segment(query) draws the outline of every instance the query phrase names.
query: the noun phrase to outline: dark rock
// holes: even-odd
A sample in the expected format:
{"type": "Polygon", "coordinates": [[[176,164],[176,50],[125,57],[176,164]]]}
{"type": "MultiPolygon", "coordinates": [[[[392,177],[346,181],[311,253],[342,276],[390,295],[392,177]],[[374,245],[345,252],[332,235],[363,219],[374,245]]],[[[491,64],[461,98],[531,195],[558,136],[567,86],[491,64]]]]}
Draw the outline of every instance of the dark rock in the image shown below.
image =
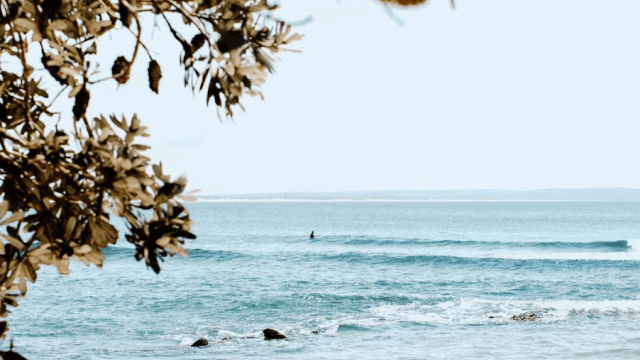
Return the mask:
{"type": "Polygon", "coordinates": [[[228,341],[229,339],[227,337],[223,337],[220,341],[217,342],[220,343],[224,343],[228,341]]]}
{"type": "Polygon", "coordinates": [[[523,313],[521,314],[514,315],[509,319],[511,320],[521,322],[533,321],[537,319],[538,315],[534,313],[523,313]]]}
{"type": "Polygon", "coordinates": [[[0,359],[7,360],[28,360],[19,354],[11,350],[9,351],[0,351],[0,359]]]}
{"type": "Polygon", "coordinates": [[[268,328],[268,329],[263,330],[263,332],[265,340],[281,339],[285,339],[287,337],[284,335],[276,330],[268,328]]]}
{"type": "Polygon", "coordinates": [[[314,334],[318,334],[320,333],[316,330],[313,330],[312,333],[314,334]]]}
{"type": "Polygon", "coordinates": [[[491,319],[495,318],[495,316],[489,316],[490,320],[491,319]]]}
{"type": "Polygon", "coordinates": [[[191,346],[194,347],[198,347],[205,346],[209,345],[208,341],[203,337],[194,342],[191,346]]]}

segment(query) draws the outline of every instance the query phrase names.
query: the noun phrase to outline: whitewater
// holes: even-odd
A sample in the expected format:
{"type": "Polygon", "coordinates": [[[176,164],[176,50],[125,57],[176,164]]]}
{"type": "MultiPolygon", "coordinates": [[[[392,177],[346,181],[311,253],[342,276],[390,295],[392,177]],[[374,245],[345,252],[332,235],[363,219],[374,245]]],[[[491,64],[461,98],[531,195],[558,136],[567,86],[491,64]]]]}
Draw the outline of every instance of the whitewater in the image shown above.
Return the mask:
{"type": "Polygon", "coordinates": [[[355,201],[228,201],[202,201],[189,205],[198,239],[188,244],[189,258],[168,258],[158,276],[133,259],[133,247],[122,241],[106,250],[103,270],[74,263],[71,275],[63,276],[46,267],[9,317],[10,337],[18,351],[30,359],[134,359],[168,357],[183,359],[225,358],[346,359],[386,358],[401,359],[546,359],[635,359],[640,358],[640,202],[355,201]],[[287,340],[264,341],[260,333],[269,326],[287,334],[287,340]],[[513,322],[509,317],[522,313],[535,313],[539,317],[530,323],[513,322]],[[210,346],[196,349],[189,345],[202,336],[208,338],[210,346]],[[309,239],[312,229],[317,237],[309,239]]]}

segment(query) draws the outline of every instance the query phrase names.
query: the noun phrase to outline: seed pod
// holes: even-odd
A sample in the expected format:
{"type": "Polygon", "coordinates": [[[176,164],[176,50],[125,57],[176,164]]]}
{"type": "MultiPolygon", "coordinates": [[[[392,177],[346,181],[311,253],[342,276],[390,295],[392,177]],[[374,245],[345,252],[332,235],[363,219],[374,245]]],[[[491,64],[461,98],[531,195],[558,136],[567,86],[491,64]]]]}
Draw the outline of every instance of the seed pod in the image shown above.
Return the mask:
{"type": "Polygon", "coordinates": [[[194,53],[204,45],[206,38],[204,34],[199,33],[194,36],[191,41],[191,46],[193,54],[194,53]]]}
{"type": "Polygon", "coordinates": [[[74,116],[76,121],[82,118],[86,113],[88,106],[90,98],[90,94],[85,84],[75,97],[75,103],[72,109],[74,116]]]}
{"type": "Polygon", "coordinates": [[[160,92],[159,91],[158,89],[159,83],[159,82],[162,76],[161,69],[159,65],[155,60],[151,60],[149,63],[148,71],[149,85],[150,89],[156,93],[160,92]]]}
{"type": "Polygon", "coordinates": [[[132,16],[130,11],[127,6],[123,5],[123,0],[119,1],[119,7],[118,9],[120,17],[120,20],[125,27],[130,27],[132,19],[132,16]]]}
{"type": "Polygon", "coordinates": [[[120,84],[124,84],[129,80],[130,62],[123,56],[119,56],[114,62],[112,69],[112,75],[115,80],[120,84]]]}

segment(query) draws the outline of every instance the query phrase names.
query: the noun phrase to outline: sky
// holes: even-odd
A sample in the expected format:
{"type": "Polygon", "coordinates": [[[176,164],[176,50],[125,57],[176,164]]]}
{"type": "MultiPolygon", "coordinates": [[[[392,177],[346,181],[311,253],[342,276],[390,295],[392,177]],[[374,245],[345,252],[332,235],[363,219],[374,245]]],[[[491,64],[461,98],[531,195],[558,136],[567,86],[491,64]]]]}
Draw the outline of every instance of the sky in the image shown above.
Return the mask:
{"type": "MultiPolygon", "coordinates": [[[[179,49],[164,27],[146,36],[163,69],[159,96],[147,90],[146,59],[140,61],[128,85],[118,87],[114,82],[105,82],[94,88],[89,113],[137,113],[152,134],[145,142],[153,147],[151,158],[162,163],[171,174],[188,176],[190,189],[199,189],[202,195],[283,192],[467,189],[527,190],[549,188],[640,187],[640,140],[640,24],[637,20],[640,4],[637,0],[591,0],[537,1],[458,0],[454,11],[447,0],[431,0],[427,5],[409,10],[393,10],[393,15],[373,0],[284,0],[277,16],[294,22],[312,16],[314,21],[293,30],[305,34],[304,40],[290,45],[303,53],[282,53],[263,90],[266,99],[244,98],[245,112],[238,110],[232,121],[219,122],[215,108],[205,106],[204,94],[194,95],[182,86],[182,74],[178,62],[179,49]]],[[[117,35],[99,43],[99,50],[128,56],[127,39],[117,35]]]]}

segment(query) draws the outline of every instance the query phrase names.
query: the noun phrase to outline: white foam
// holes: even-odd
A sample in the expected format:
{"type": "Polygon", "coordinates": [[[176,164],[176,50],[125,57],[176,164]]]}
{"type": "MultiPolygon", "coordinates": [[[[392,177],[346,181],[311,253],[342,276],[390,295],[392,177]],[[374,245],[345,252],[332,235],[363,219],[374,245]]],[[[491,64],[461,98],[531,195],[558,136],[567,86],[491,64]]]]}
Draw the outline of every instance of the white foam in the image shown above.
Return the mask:
{"type": "Polygon", "coordinates": [[[244,333],[238,333],[228,330],[219,330],[218,335],[228,338],[235,339],[240,338],[238,339],[251,338],[262,337],[263,335],[261,331],[250,332],[244,333]]]}
{"type": "Polygon", "coordinates": [[[595,250],[587,251],[558,251],[553,249],[537,250],[510,248],[497,248],[493,250],[487,249],[466,249],[461,251],[448,246],[433,248],[428,247],[422,248],[396,248],[390,251],[371,252],[371,248],[364,248],[356,246],[345,246],[333,249],[331,252],[325,251],[326,254],[337,255],[346,255],[352,253],[360,253],[370,255],[405,256],[448,256],[457,258],[480,259],[537,260],[585,260],[608,261],[640,261],[640,239],[627,239],[628,247],[627,251],[599,251],[595,250]]]}
{"type": "Polygon", "coordinates": [[[197,339],[187,338],[183,338],[181,342],[180,341],[180,346],[191,346],[196,340],[197,339]]]}
{"type": "Polygon", "coordinates": [[[532,312],[539,316],[534,322],[525,324],[541,324],[568,321],[594,320],[610,318],[621,319],[640,319],[640,300],[604,301],[576,301],[570,300],[544,301],[496,300],[462,298],[428,305],[418,302],[402,305],[383,304],[369,308],[359,314],[336,314],[331,317],[323,319],[308,319],[299,323],[288,331],[289,333],[310,334],[311,329],[316,330],[326,335],[332,335],[341,331],[340,326],[347,326],[361,328],[370,328],[401,323],[413,323],[432,326],[489,325],[521,324],[510,320],[513,315],[532,312]]]}
{"type": "MultiPolygon", "coordinates": [[[[372,328],[400,323],[413,323],[434,326],[485,325],[530,325],[571,321],[594,320],[611,318],[617,321],[621,319],[633,319],[640,320],[640,294],[636,300],[594,301],[559,300],[552,301],[542,300],[499,300],[468,298],[462,298],[430,304],[425,304],[418,301],[405,305],[382,304],[368,308],[359,313],[340,313],[327,317],[309,317],[302,315],[295,324],[278,324],[277,329],[294,338],[301,335],[308,336],[315,330],[325,335],[333,335],[341,331],[341,325],[357,328],[372,328]],[[509,320],[513,315],[532,312],[539,316],[535,321],[524,324],[509,320]]],[[[219,330],[217,335],[240,341],[247,341],[262,337],[262,331],[252,331],[241,333],[225,330],[219,330]]],[[[190,334],[179,335],[181,346],[189,346],[200,337],[190,334]]]]}
{"type": "Polygon", "coordinates": [[[462,298],[433,305],[425,305],[418,303],[403,305],[382,305],[370,308],[368,311],[373,317],[395,322],[412,322],[433,325],[458,325],[485,324],[508,321],[511,316],[521,313],[532,312],[541,317],[535,322],[555,322],[575,318],[585,317],[596,318],[612,316],[622,316],[627,317],[640,314],[640,300],[604,301],[574,301],[570,300],[550,301],[500,301],[462,298]]]}
{"type": "Polygon", "coordinates": [[[568,252],[564,253],[543,253],[521,254],[513,253],[515,254],[496,254],[489,256],[467,256],[471,258],[491,258],[500,259],[523,260],[588,260],[611,261],[640,261],[640,253],[636,252],[622,252],[600,253],[573,253],[568,252]]]}
{"type": "Polygon", "coordinates": [[[627,242],[629,249],[629,251],[633,252],[637,252],[640,248],[640,239],[628,239],[627,242]]]}
{"type": "Polygon", "coordinates": [[[488,257],[519,260],[588,260],[611,261],[640,261],[640,251],[636,251],[640,248],[640,240],[628,240],[629,248],[627,251],[606,252],[554,252],[550,251],[542,252],[525,253],[511,252],[512,253],[504,252],[495,253],[489,256],[485,255],[478,256],[474,255],[469,257],[480,258],[488,257]]]}
{"type": "Polygon", "coordinates": [[[531,251],[520,249],[507,249],[496,251],[484,251],[473,250],[469,253],[451,252],[446,249],[433,255],[478,259],[487,258],[522,260],[585,260],[608,261],[640,261],[640,239],[627,239],[628,248],[627,251],[614,251],[600,252],[592,250],[591,252],[587,251],[555,251],[551,249],[531,251]]]}

